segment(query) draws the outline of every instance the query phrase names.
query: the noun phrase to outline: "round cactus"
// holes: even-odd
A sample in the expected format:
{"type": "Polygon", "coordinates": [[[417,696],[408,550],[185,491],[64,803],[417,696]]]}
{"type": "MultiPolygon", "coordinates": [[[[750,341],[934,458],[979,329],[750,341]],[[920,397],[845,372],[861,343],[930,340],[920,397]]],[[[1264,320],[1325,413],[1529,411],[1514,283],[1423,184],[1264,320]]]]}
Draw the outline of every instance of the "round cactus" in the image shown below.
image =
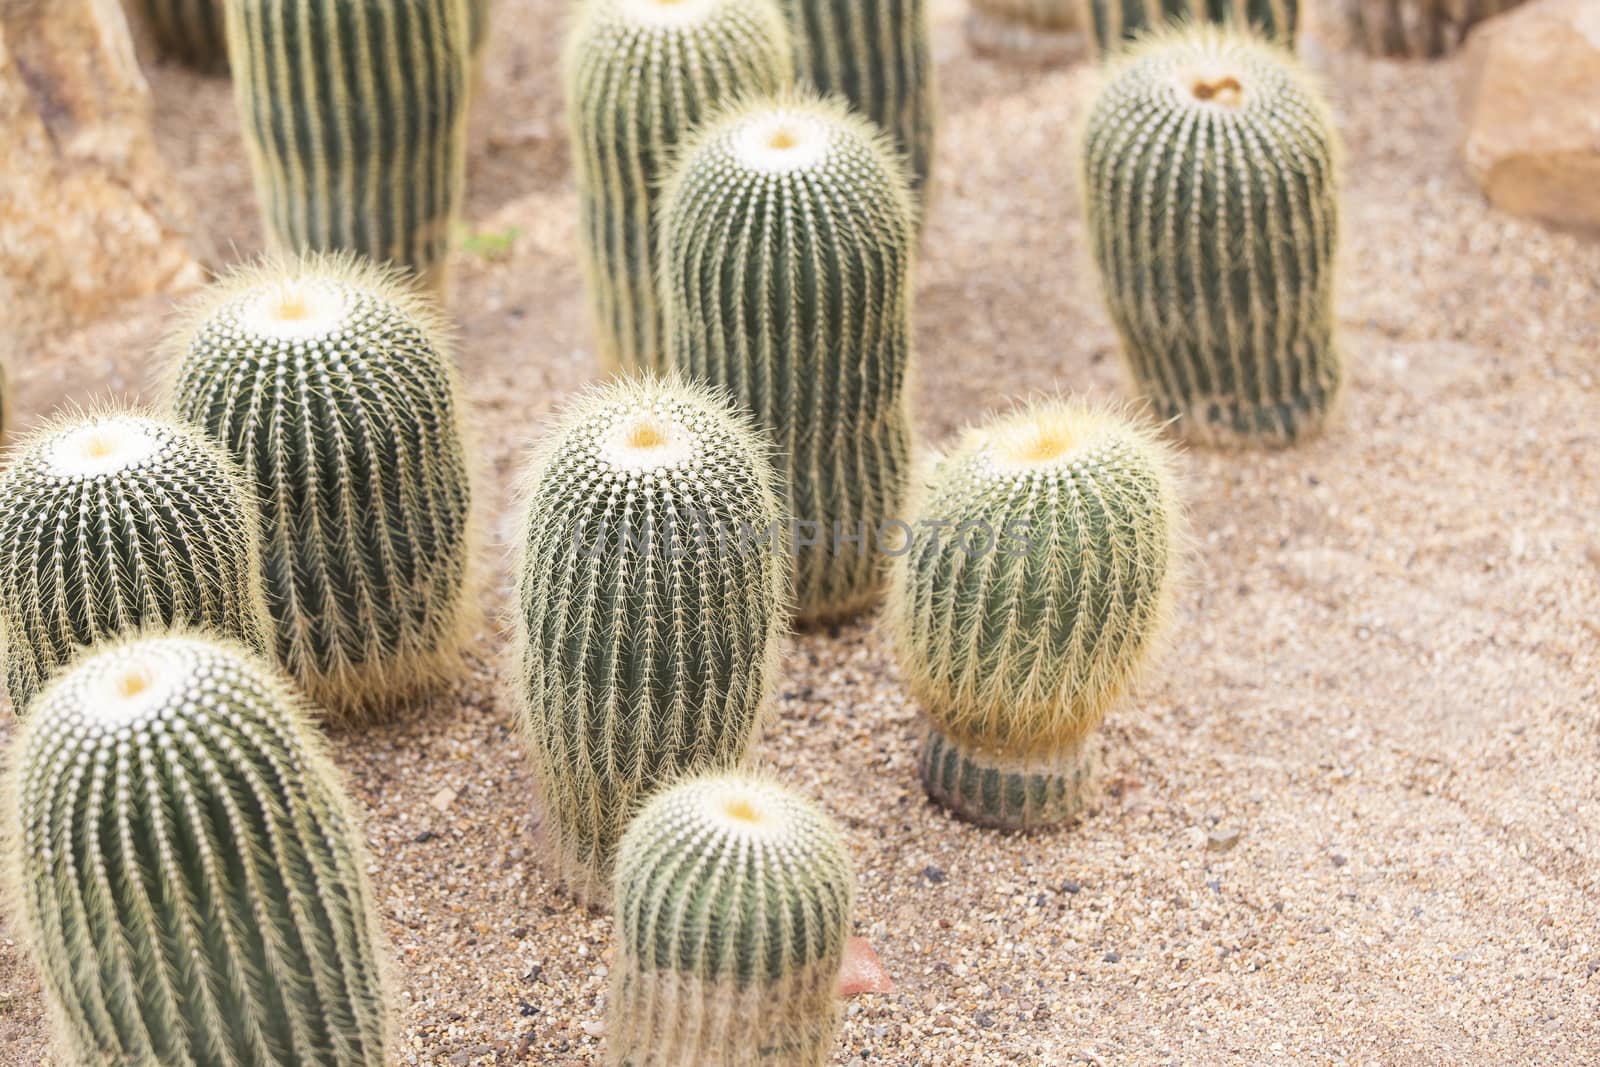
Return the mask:
{"type": "Polygon", "coordinates": [[[139,11],[161,51],[199,70],[214,72],[226,71],[228,65],[224,0],[130,0],[131,5],[139,11]]]}
{"type": "Polygon", "coordinates": [[[270,247],[282,253],[348,251],[410,271],[438,292],[444,291],[451,234],[463,192],[470,49],[469,13],[463,0],[223,0],[230,8],[229,37],[238,109],[270,247]]]}
{"type": "Polygon", "coordinates": [[[381,712],[435,680],[454,663],[468,618],[467,576],[473,544],[468,467],[460,426],[466,418],[444,329],[435,307],[386,271],[350,258],[313,258],[240,270],[199,299],[169,343],[172,407],[235,456],[253,484],[263,514],[265,583],[275,626],[277,656],[320,704],[344,719],[381,712]]]}
{"type": "Polygon", "coordinates": [[[626,823],[652,791],[685,772],[738,765],[759,729],[781,634],[787,579],[779,502],[765,442],[726,402],[698,385],[623,382],[592,392],[574,405],[529,470],[519,569],[519,630],[524,726],[540,775],[557,874],[581,900],[600,905],[609,895],[612,860],[626,823]]]}
{"type": "Polygon", "coordinates": [[[226,455],[197,433],[135,413],[105,413],[56,421],[22,444],[0,482],[0,634],[3,638],[6,683],[15,710],[23,712],[50,675],[85,645],[148,626],[179,624],[206,628],[262,649],[269,630],[257,546],[258,517],[251,491],[226,455]]]}
{"type": "Polygon", "coordinates": [[[387,1021],[381,929],[369,905],[358,829],[332,769],[289,682],[239,646],[183,635],[141,638],[88,653],[40,695],[14,746],[6,869],[27,945],[36,957],[70,1063],[202,1067],[215,1064],[383,1067],[387,1021]]]}
{"type": "Polygon", "coordinates": [[[580,205],[581,257],[602,364],[611,370],[661,369],[664,356],[655,274],[657,193],[677,144],[702,119],[726,101],[779,90],[791,82],[788,33],[777,0],[584,0],[577,10],[564,57],[564,78],[580,205]]]}
{"type": "Polygon", "coordinates": [[[897,516],[907,483],[911,436],[907,386],[913,355],[910,319],[914,216],[903,171],[883,136],[837,101],[787,98],[734,108],[691,138],[665,191],[662,213],[662,269],[670,363],[675,369],[723,388],[755,413],[787,467],[788,510],[795,522],[795,608],[804,623],[846,616],[865,608],[881,591],[883,567],[874,542],[884,522],[897,516]]]}
{"type": "Polygon", "coordinates": [[[913,538],[894,564],[888,617],[902,669],[931,722],[921,770],[929,793],[963,818],[985,825],[1018,830],[1062,821],[1081,807],[1089,774],[1087,736],[1136,677],[1168,619],[1181,517],[1171,454],[1151,433],[1111,412],[1062,401],[1045,403],[968,432],[948,456],[938,462],[913,513],[913,538]]]}
{"type": "Polygon", "coordinates": [[[1520,5],[1525,0],[1343,0],[1347,16],[1354,37],[1371,55],[1413,58],[1436,58],[1455,51],[1472,28],[1480,22],[1520,5]]]}
{"type": "Polygon", "coordinates": [[[1116,64],[1091,109],[1084,140],[1083,178],[1089,229],[1108,307],[1138,387],[1183,436],[1205,443],[1287,445],[1318,432],[1329,416],[1342,386],[1342,359],[1336,342],[1333,300],[1338,218],[1336,137],[1327,109],[1292,55],[1243,33],[1202,24],[1153,36],[1116,64]]]}
{"type": "Polygon", "coordinates": [[[984,53],[1045,63],[1059,62],[1074,57],[1083,51],[1083,13],[1080,0],[970,0],[971,9],[967,23],[968,36],[977,50],[984,53]]]}
{"type": "Polygon", "coordinates": [[[1299,25],[1299,0],[1087,0],[1088,21],[1098,48],[1105,53],[1113,52],[1149,33],[1177,25],[1208,22],[1235,26],[1241,30],[1250,29],[1290,47],[1294,47],[1299,25]]]}
{"type": "Polygon", "coordinates": [[[617,953],[608,1005],[608,1063],[616,1067],[762,1067],[819,1067],[828,1062],[837,1024],[836,988],[851,921],[854,880],[848,851],[832,821],[801,798],[771,783],[734,776],[708,776],[685,781],[655,797],[630,826],[618,854],[616,879],[617,953]]]}
{"type": "Polygon", "coordinates": [[[891,135],[908,162],[919,225],[926,205],[936,130],[936,87],[926,0],[786,0],[800,77],[823,93],[843,96],[855,109],[891,135]]]}

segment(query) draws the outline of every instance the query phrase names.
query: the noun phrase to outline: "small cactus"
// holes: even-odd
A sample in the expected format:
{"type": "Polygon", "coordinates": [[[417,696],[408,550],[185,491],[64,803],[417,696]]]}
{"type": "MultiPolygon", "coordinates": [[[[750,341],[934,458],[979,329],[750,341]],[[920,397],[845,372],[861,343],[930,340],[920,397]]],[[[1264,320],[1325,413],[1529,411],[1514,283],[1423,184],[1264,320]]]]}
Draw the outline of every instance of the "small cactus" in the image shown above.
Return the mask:
{"type": "Polygon", "coordinates": [[[971,8],[967,22],[968,37],[979,52],[1045,63],[1060,62],[1081,54],[1084,44],[1082,0],[969,0],[971,8]]]}
{"type": "Polygon", "coordinates": [[[930,723],[921,769],[928,793],[960,816],[982,825],[1021,830],[1063,821],[1082,807],[1092,756],[1086,737],[1131,684],[1168,619],[1182,519],[1171,454],[1151,433],[1114,413],[1056,400],[970,430],[935,468],[913,512],[913,539],[894,565],[888,616],[900,664],[930,723]]]}
{"type": "Polygon", "coordinates": [[[431,683],[455,662],[470,603],[467,579],[472,548],[471,491],[461,426],[467,421],[445,330],[435,306],[388,271],[348,257],[316,257],[239,270],[200,298],[169,342],[171,405],[235,457],[254,486],[263,517],[265,582],[275,625],[277,656],[317,701],[343,719],[375,714],[431,683]]]}
{"type": "Polygon", "coordinates": [[[301,703],[287,680],[239,646],[183,634],[140,638],[87,653],[41,694],[13,746],[5,871],[26,944],[36,959],[69,1063],[86,1065],[383,1067],[387,1022],[381,929],[369,904],[358,826],[301,703]]]}
{"type": "Polygon", "coordinates": [[[230,7],[229,40],[238,109],[270,247],[280,253],[348,251],[410,271],[437,292],[444,292],[451,233],[462,199],[470,54],[468,14],[464,0],[224,0],[230,7]]]}
{"type": "Polygon", "coordinates": [[[590,393],[572,407],[529,469],[518,587],[523,724],[540,776],[557,874],[581,901],[601,905],[608,896],[614,850],[628,821],[651,792],[684,772],[736,766],[746,756],[761,723],[782,629],[788,576],[781,541],[763,543],[783,522],[767,448],[745,418],[700,385],[624,381],[590,393]]]}
{"type": "Polygon", "coordinates": [[[577,9],[564,57],[564,78],[580,205],[580,241],[584,275],[602,363],[608,370],[660,370],[664,356],[655,272],[657,191],[679,140],[718,106],[738,98],[778,91],[790,83],[789,37],[777,0],[584,0],[577,9]]]}
{"type": "Polygon", "coordinates": [[[1083,183],[1089,231],[1105,298],[1137,386],[1183,436],[1202,443],[1288,445],[1320,431],[1334,407],[1343,379],[1333,306],[1338,217],[1337,142],[1328,109],[1292,55],[1242,32],[1201,25],[1155,34],[1115,64],[1091,109],[1083,142],[1083,183]]]}
{"type": "Polygon", "coordinates": [[[161,51],[196,69],[209,72],[224,72],[228,66],[224,0],[129,0],[131,6],[138,10],[161,51]]]}
{"type": "Polygon", "coordinates": [[[616,881],[616,958],[608,1003],[607,1062],[612,1067],[819,1067],[829,1061],[838,1020],[836,989],[851,922],[854,881],[849,854],[833,822],[810,804],[777,785],[738,776],[705,776],[680,783],[651,801],[629,827],[618,855],[616,881]]]}
{"type": "Polygon", "coordinates": [[[1525,0],[1343,0],[1346,14],[1354,38],[1372,55],[1423,59],[1440,57],[1455,52],[1474,25],[1518,6],[1525,0]]]}
{"type": "Polygon", "coordinates": [[[1116,52],[1143,35],[1175,26],[1206,22],[1232,25],[1242,30],[1248,28],[1293,49],[1298,31],[1300,0],[1086,0],[1089,25],[1098,48],[1105,54],[1116,52]]]}
{"type": "Polygon", "coordinates": [[[908,162],[918,226],[925,212],[936,137],[936,84],[926,0],[786,0],[800,79],[823,93],[843,96],[860,113],[890,134],[908,162]]]}
{"type": "Polygon", "coordinates": [[[803,623],[848,616],[866,607],[881,591],[883,574],[874,540],[883,523],[896,517],[908,479],[911,438],[908,385],[913,359],[910,319],[914,216],[902,167],[882,134],[838,101],[789,97],[740,106],[706,125],[689,141],[663,195],[662,280],[672,368],[720,386],[755,413],[787,467],[788,512],[796,521],[796,610],[803,623]]]}
{"type": "Polygon", "coordinates": [[[227,456],[198,434],[138,413],[105,413],[57,421],[22,443],[0,482],[0,621],[7,687],[15,710],[22,712],[53,673],[86,645],[148,626],[176,624],[207,628],[262,650],[269,628],[257,546],[258,516],[252,492],[227,456]]]}

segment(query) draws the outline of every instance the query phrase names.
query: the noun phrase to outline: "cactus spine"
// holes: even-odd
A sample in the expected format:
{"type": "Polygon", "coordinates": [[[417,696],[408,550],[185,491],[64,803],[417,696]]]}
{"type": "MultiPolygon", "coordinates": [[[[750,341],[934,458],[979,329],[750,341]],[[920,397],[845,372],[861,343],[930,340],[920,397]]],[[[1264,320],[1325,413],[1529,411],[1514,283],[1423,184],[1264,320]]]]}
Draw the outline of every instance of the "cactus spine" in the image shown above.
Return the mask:
{"type": "Polygon", "coordinates": [[[796,521],[796,611],[803,622],[846,616],[865,608],[881,590],[882,574],[872,541],[881,524],[896,516],[906,487],[911,443],[907,382],[913,360],[910,315],[914,215],[902,166],[881,134],[837,101],[786,98],[733,109],[693,137],[664,193],[662,278],[672,367],[727,389],[756,415],[787,465],[788,512],[796,521]]]}
{"type": "Polygon", "coordinates": [[[518,576],[520,665],[525,731],[540,774],[557,872],[579,899],[599,905],[608,897],[614,851],[627,822],[653,790],[687,771],[732,767],[742,761],[760,725],[784,617],[787,570],[781,544],[758,543],[783,522],[766,445],[741,415],[700,385],[625,381],[590,393],[574,405],[529,470],[518,576]]]}
{"type": "Polygon", "coordinates": [[[1291,55],[1243,33],[1201,25],[1154,36],[1116,64],[1092,107],[1084,140],[1083,178],[1089,231],[1106,301],[1136,382],[1158,411],[1190,439],[1215,443],[1283,445],[1311,436],[1325,424],[1341,388],[1342,362],[1335,336],[1333,297],[1338,218],[1336,137],[1326,106],[1291,55]]]}
{"type": "Polygon", "coordinates": [[[1046,63],[1063,61],[1081,52],[1083,39],[1083,13],[1080,0],[970,0],[971,9],[967,23],[968,35],[977,51],[1046,63]]]}
{"type": "Polygon", "coordinates": [[[919,226],[926,206],[936,131],[936,87],[926,0],[784,0],[788,8],[800,77],[823,93],[842,95],[854,108],[890,134],[908,162],[919,226]]]}
{"type": "Polygon", "coordinates": [[[229,459],[201,435],[135,413],[105,413],[55,422],[24,443],[0,482],[0,621],[7,687],[15,710],[22,713],[49,677],[84,645],[151,625],[188,625],[207,628],[262,650],[269,628],[256,543],[258,516],[251,491],[229,459]]]}
{"type": "Polygon", "coordinates": [[[854,878],[848,853],[833,822],[811,805],[776,785],[735,776],[709,776],[684,782],[654,798],[630,826],[619,853],[616,878],[617,952],[609,1002],[607,1063],[614,1067],[761,1067],[819,1067],[828,1062],[837,1024],[836,988],[851,921],[854,878]]]}
{"type": "Polygon", "coordinates": [[[41,695],[16,741],[10,791],[8,871],[27,943],[37,959],[71,1064],[201,1067],[223,1064],[316,1067],[383,1067],[386,1019],[380,927],[369,905],[356,822],[291,685],[241,647],[188,636],[141,638],[87,654],[41,695]]]}
{"type": "Polygon", "coordinates": [[[134,0],[160,49],[164,52],[197,69],[214,72],[224,72],[228,67],[224,0],[134,0]]]}
{"type": "Polygon", "coordinates": [[[1346,13],[1353,34],[1371,55],[1416,58],[1436,58],[1455,51],[1472,28],[1480,22],[1520,5],[1524,0],[1345,0],[1346,13]]]}
{"type": "Polygon", "coordinates": [[[1088,20],[1098,47],[1104,54],[1114,52],[1141,35],[1180,23],[1209,22],[1250,28],[1293,49],[1298,29],[1299,0],[1087,0],[1088,20]]]}
{"type": "Polygon", "coordinates": [[[726,101],[777,91],[791,81],[788,34],[776,0],[585,0],[578,9],[564,57],[564,78],[580,205],[580,238],[584,273],[602,364],[610,370],[661,369],[664,355],[655,275],[657,190],[678,142],[701,120],[726,101]]]}
{"type": "Polygon", "coordinates": [[[377,713],[435,680],[454,663],[471,601],[466,587],[472,546],[471,495],[461,424],[466,418],[443,325],[434,306],[389,272],[354,259],[313,257],[238,271],[200,299],[169,343],[172,407],[233,454],[253,482],[263,517],[265,579],[275,624],[277,656],[319,703],[344,719],[377,713]]]}
{"type": "Polygon", "coordinates": [[[1151,433],[1110,412],[1057,400],[971,430],[937,466],[913,512],[915,537],[894,565],[888,616],[900,664],[931,723],[921,765],[924,783],[933,797],[970,822],[1021,830],[1064,820],[1082,805],[1091,766],[1087,736],[1128,688],[1167,621],[1182,520],[1170,452],[1151,433]],[[944,523],[942,537],[928,524],[944,523]]]}
{"type": "Polygon", "coordinates": [[[270,247],[281,253],[346,250],[411,271],[437,291],[444,291],[451,230],[462,198],[470,30],[464,0],[230,0],[229,41],[239,113],[270,247]]]}

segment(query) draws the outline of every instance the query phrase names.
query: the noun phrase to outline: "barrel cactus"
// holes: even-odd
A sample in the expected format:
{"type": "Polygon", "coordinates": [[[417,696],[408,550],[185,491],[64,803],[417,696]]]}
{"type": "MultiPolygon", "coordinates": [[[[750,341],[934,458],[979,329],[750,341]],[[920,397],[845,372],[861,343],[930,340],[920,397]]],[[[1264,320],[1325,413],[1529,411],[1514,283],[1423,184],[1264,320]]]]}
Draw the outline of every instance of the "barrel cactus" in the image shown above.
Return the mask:
{"type": "Polygon", "coordinates": [[[819,1067],[829,1061],[837,1024],[836,986],[851,923],[854,880],[848,851],[831,821],[809,803],[778,786],[746,777],[715,775],[687,780],[654,798],[629,828],[619,851],[616,878],[617,945],[608,1004],[608,1063],[616,1067],[762,1067],[819,1067]]]}
{"type": "Polygon", "coordinates": [[[984,53],[1045,63],[1064,61],[1083,51],[1084,38],[1082,0],[971,0],[967,26],[968,36],[977,50],[984,53]]]}
{"type": "Polygon", "coordinates": [[[1088,21],[1098,47],[1104,52],[1111,53],[1144,34],[1178,24],[1205,22],[1231,25],[1243,30],[1248,28],[1293,48],[1298,33],[1300,0],[1087,0],[1088,21]]]}
{"type": "Polygon", "coordinates": [[[590,393],[574,404],[529,469],[518,575],[520,667],[525,732],[541,778],[556,873],[579,899],[598,906],[608,898],[615,849],[628,820],[654,789],[688,771],[733,767],[743,760],[760,726],[782,629],[787,581],[780,506],[767,446],[746,419],[701,385],[623,381],[590,393]]]}
{"type": "Polygon", "coordinates": [[[437,307],[390,272],[355,259],[316,257],[244,268],[216,285],[193,306],[167,345],[172,407],[235,456],[253,485],[262,510],[265,582],[275,627],[276,654],[319,703],[348,720],[384,711],[438,678],[455,662],[471,599],[466,585],[472,548],[471,491],[461,426],[468,419],[437,307]]]}
{"type": "Polygon", "coordinates": [[[564,58],[564,80],[580,203],[580,246],[586,285],[602,364],[610,370],[660,370],[664,354],[655,273],[658,188],[680,139],[707,115],[730,100],[779,90],[790,82],[789,39],[778,0],[584,0],[577,9],[564,58]]]}
{"type": "Polygon", "coordinates": [[[228,67],[224,0],[129,0],[143,20],[156,43],[163,53],[199,70],[215,72],[225,71],[228,67]]]}
{"type": "Polygon", "coordinates": [[[1456,50],[1472,28],[1481,22],[1520,5],[1525,0],[1344,0],[1344,7],[1353,36],[1370,54],[1420,59],[1444,56],[1456,50]]]}
{"type": "Polygon", "coordinates": [[[858,111],[890,134],[907,160],[920,223],[926,202],[936,136],[936,84],[926,0],[786,0],[800,78],[825,94],[841,95],[858,111]]]}
{"type": "Polygon", "coordinates": [[[278,252],[349,251],[411,271],[437,291],[444,291],[451,234],[462,197],[470,61],[469,18],[464,0],[223,0],[230,8],[229,46],[241,123],[270,247],[278,252]]]}
{"type": "Polygon", "coordinates": [[[1053,400],[969,431],[935,467],[912,513],[914,537],[894,562],[888,618],[901,668],[930,721],[920,769],[929,794],[960,816],[981,825],[1023,830],[1069,819],[1083,804],[1093,763],[1088,735],[1132,683],[1168,618],[1183,520],[1171,453],[1150,431],[1110,410],[1053,400]]]}
{"type": "Polygon", "coordinates": [[[262,649],[269,628],[256,543],[258,518],[251,490],[227,456],[200,434],[132,411],[60,419],[22,443],[0,482],[0,625],[7,687],[15,710],[23,712],[52,674],[83,646],[145,627],[176,624],[207,628],[262,649]]]}
{"type": "Polygon", "coordinates": [[[785,463],[789,513],[795,520],[795,608],[803,623],[847,616],[865,608],[881,592],[882,568],[875,540],[885,522],[896,517],[906,487],[911,441],[907,383],[913,356],[910,317],[914,216],[903,168],[882,134],[834,100],[786,97],[734,108],[692,137],[663,195],[662,266],[670,365],[682,373],[715,383],[755,413],[785,463]]]}
{"type": "Polygon", "coordinates": [[[383,1067],[387,1018],[381,929],[369,903],[358,826],[297,694],[279,672],[232,643],[178,634],[144,637],[88,652],[41,694],[14,744],[9,794],[6,870],[26,946],[37,960],[68,1063],[87,1065],[383,1067]]]}
{"type": "Polygon", "coordinates": [[[1241,32],[1201,24],[1156,35],[1115,64],[1091,109],[1083,144],[1083,182],[1089,229],[1105,298],[1134,378],[1159,413],[1192,441],[1283,446],[1312,435],[1324,425],[1339,395],[1343,378],[1333,305],[1338,218],[1337,139],[1327,107],[1297,62],[1285,51],[1241,32]]]}

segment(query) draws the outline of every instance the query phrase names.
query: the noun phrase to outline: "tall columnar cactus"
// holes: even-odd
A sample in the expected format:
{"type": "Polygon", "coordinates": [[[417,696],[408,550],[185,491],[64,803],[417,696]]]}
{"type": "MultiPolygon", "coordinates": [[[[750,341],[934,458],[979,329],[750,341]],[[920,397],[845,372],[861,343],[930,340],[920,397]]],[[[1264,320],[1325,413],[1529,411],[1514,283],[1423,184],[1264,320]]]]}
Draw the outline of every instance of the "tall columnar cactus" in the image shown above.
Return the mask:
{"type": "Polygon", "coordinates": [[[1176,24],[1207,22],[1232,25],[1241,29],[1249,27],[1292,48],[1298,33],[1300,0],[1087,0],[1088,20],[1098,47],[1104,53],[1114,52],[1141,35],[1176,24]]]}
{"type": "Polygon", "coordinates": [[[1106,301],[1136,382],[1161,416],[1177,420],[1177,430],[1192,440],[1279,446],[1310,436],[1324,425],[1342,386],[1342,360],[1335,336],[1334,277],[1338,224],[1337,139],[1328,110],[1307,76],[1287,52],[1243,33],[1204,25],[1157,34],[1115,64],[1091,110],[1084,139],[1083,179],[1089,228],[1106,301]]]}
{"type": "Polygon", "coordinates": [[[781,633],[788,579],[775,477],[760,435],[720,397],[697,385],[624,381],[590,393],[573,406],[529,469],[518,575],[520,666],[525,732],[539,770],[557,874],[582,901],[601,905],[608,896],[615,848],[629,819],[651,792],[685,772],[738,765],[759,729],[781,633]]]}
{"type": "Polygon", "coordinates": [[[982,52],[1047,62],[1060,61],[1082,52],[1084,38],[1082,0],[970,0],[971,9],[967,24],[969,38],[976,49],[982,52]]]}
{"type": "Polygon", "coordinates": [[[253,483],[262,510],[265,581],[275,625],[277,656],[319,702],[344,719],[377,713],[434,681],[454,663],[471,602],[467,582],[472,547],[471,490],[461,426],[467,419],[444,327],[435,306],[389,272],[352,258],[313,258],[240,270],[199,299],[169,343],[172,407],[232,453],[253,483]]]}
{"type": "Polygon", "coordinates": [[[1005,829],[1025,829],[1071,818],[1083,802],[1092,764],[1087,736],[1135,678],[1167,620],[1182,521],[1171,454],[1152,434],[1112,412],[1057,400],[971,430],[935,468],[913,512],[915,537],[894,565],[888,618],[902,669],[931,722],[920,768],[928,793],[965,819],[1005,829]]]}
{"type": "Polygon", "coordinates": [[[142,638],[86,654],[41,695],[14,745],[6,870],[27,945],[37,960],[69,1063],[86,1065],[383,1067],[387,1022],[381,929],[370,907],[358,827],[301,702],[285,679],[239,646],[176,634],[142,638]]]}
{"type": "Polygon", "coordinates": [[[683,782],[655,798],[629,827],[618,856],[616,881],[617,953],[608,1005],[607,1062],[614,1067],[768,1067],[819,1067],[828,1062],[837,1024],[836,988],[851,921],[854,878],[847,849],[832,822],[810,804],[774,784],[735,776],[709,776],[683,782]]]}
{"type": "Polygon", "coordinates": [[[44,683],[84,645],[154,624],[205,627],[263,650],[269,627],[257,547],[257,512],[251,490],[226,455],[197,433],[135,413],[105,413],[57,421],[23,443],[0,481],[0,634],[3,638],[6,683],[15,710],[23,712],[44,683]]]}
{"type": "Polygon", "coordinates": [[[451,233],[462,196],[470,50],[469,14],[462,0],[224,0],[231,9],[229,43],[238,107],[270,247],[281,253],[346,250],[415,272],[425,284],[444,290],[451,233]]]}
{"type": "Polygon", "coordinates": [[[1358,42],[1372,55],[1414,58],[1435,58],[1455,51],[1472,28],[1480,22],[1520,5],[1525,0],[1344,0],[1345,11],[1352,31],[1358,42]]]}
{"type": "Polygon", "coordinates": [[[838,102],[786,98],[739,107],[707,125],[689,142],[664,194],[662,277],[672,367],[725,388],[756,414],[786,464],[789,513],[796,521],[796,609],[803,622],[845,616],[867,607],[882,588],[882,559],[874,542],[883,522],[895,518],[907,484],[911,435],[907,383],[913,357],[910,318],[914,214],[903,169],[883,135],[838,102]]]}
{"type": "Polygon", "coordinates": [[[205,71],[225,71],[228,66],[224,0],[130,0],[132,6],[139,11],[161,50],[189,65],[205,71]]]}
{"type": "Polygon", "coordinates": [[[908,161],[919,224],[925,207],[934,153],[937,115],[936,84],[926,0],[784,0],[788,9],[800,77],[825,94],[842,95],[861,113],[890,134],[908,161]]]}
{"type": "Polygon", "coordinates": [[[580,205],[580,238],[584,273],[602,365],[612,370],[661,369],[664,355],[655,271],[657,190],[680,140],[700,121],[727,101],[777,91],[791,82],[789,38],[777,0],[583,0],[575,15],[564,58],[564,78],[580,205]]]}

